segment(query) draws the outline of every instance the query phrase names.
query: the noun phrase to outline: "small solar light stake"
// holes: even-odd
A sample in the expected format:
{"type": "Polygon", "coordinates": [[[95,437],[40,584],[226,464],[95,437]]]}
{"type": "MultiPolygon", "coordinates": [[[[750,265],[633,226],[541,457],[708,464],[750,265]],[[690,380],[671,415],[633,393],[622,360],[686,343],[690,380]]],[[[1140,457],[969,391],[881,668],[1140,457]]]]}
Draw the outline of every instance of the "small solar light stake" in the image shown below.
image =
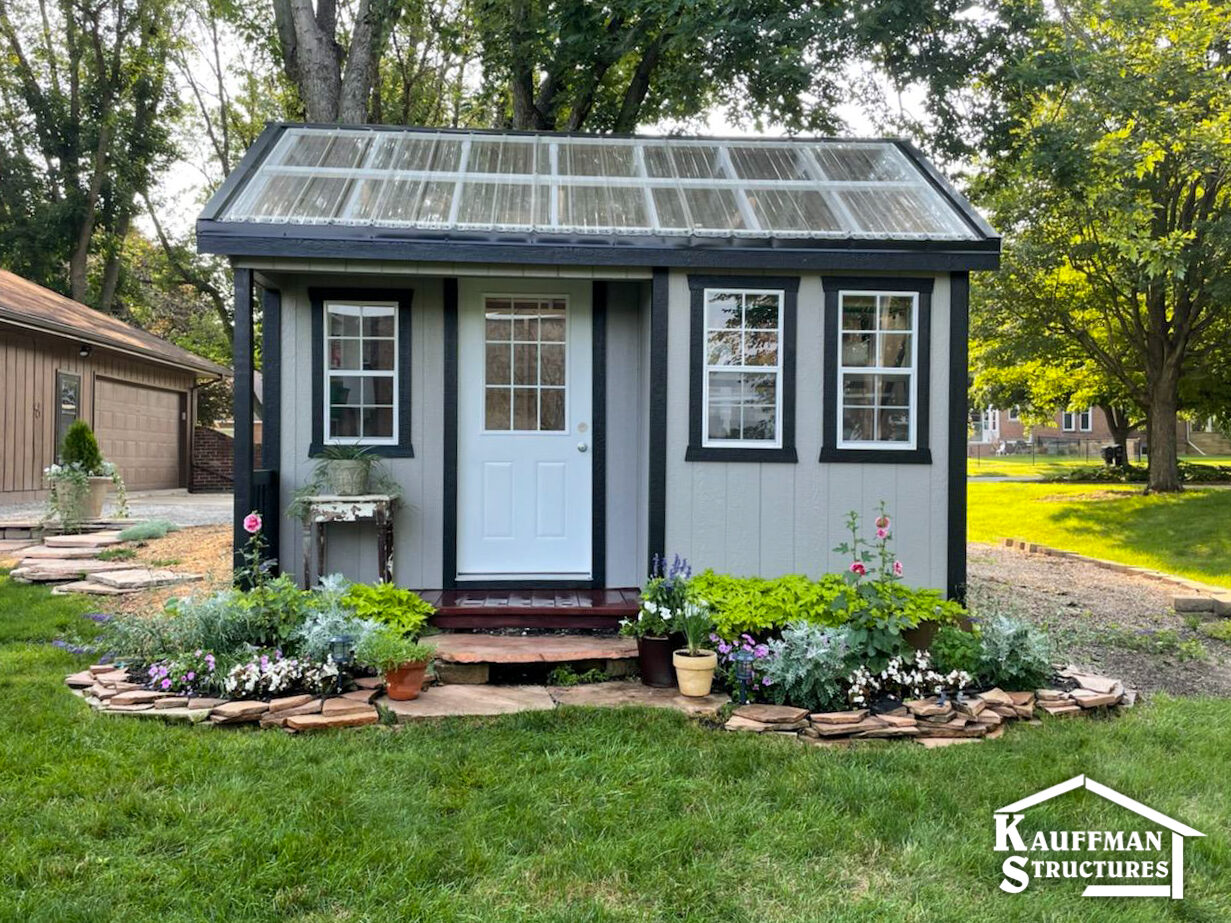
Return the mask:
{"type": "Polygon", "coordinates": [[[741,648],[734,656],[736,677],[740,685],[740,704],[749,704],[748,690],[753,678],[753,663],[755,658],[753,652],[741,648]]]}
{"type": "Polygon", "coordinates": [[[350,663],[353,658],[352,637],[348,635],[340,635],[331,638],[329,642],[329,659],[337,667],[338,673],[335,681],[339,693],[341,689],[341,675],[344,667],[350,663]]]}

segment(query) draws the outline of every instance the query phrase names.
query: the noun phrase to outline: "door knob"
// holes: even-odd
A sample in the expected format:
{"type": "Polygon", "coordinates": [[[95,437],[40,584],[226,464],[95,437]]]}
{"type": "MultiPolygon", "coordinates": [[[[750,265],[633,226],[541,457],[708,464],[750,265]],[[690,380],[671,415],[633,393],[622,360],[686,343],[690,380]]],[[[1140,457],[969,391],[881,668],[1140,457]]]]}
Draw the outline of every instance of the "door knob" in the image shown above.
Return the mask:
{"type": "Polygon", "coordinates": [[[580,442],[577,446],[578,452],[585,453],[588,449],[588,445],[584,442],[580,442]]]}

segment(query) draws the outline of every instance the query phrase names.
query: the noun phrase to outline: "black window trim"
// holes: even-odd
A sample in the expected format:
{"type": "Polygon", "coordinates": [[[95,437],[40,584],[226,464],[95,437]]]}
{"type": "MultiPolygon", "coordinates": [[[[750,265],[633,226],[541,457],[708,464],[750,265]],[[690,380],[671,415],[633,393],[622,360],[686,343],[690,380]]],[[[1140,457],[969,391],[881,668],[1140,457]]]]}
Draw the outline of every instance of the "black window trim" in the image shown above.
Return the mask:
{"type": "Polygon", "coordinates": [[[411,369],[411,310],[413,291],[408,289],[384,289],[355,286],[342,288],[308,288],[311,310],[312,364],[312,438],[308,454],[314,457],[320,455],[326,447],[324,440],[324,320],[325,302],[349,299],[389,301],[397,302],[398,371],[397,375],[398,411],[396,424],[397,443],[365,445],[372,455],[383,457],[413,458],[411,419],[412,378],[411,369]]]}
{"type": "Polygon", "coordinates": [[[827,276],[821,276],[824,293],[823,397],[822,416],[822,447],[818,461],[823,463],[932,464],[932,455],[929,445],[931,342],[931,299],[935,279],[926,277],[827,276]],[[883,448],[865,449],[837,448],[838,406],[838,351],[840,339],[840,292],[850,290],[885,292],[909,292],[918,294],[918,313],[916,335],[916,406],[912,409],[916,414],[916,441],[914,447],[901,449],[883,448]]]}
{"type": "Polygon", "coordinates": [[[800,278],[795,276],[721,275],[689,274],[688,279],[691,298],[690,321],[690,369],[689,442],[684,459],[689,462],[708,461],[756,463],[798,463],[798,457],[795,444],[797,307],[800,278]],[[705,314],[704,293],[707,288],[729,288],[747,290],[779,291],[783,292],[781,388],[781,447],[704,446],[702,432],[704,412],[702,405],[704,364],[705,314]]]}

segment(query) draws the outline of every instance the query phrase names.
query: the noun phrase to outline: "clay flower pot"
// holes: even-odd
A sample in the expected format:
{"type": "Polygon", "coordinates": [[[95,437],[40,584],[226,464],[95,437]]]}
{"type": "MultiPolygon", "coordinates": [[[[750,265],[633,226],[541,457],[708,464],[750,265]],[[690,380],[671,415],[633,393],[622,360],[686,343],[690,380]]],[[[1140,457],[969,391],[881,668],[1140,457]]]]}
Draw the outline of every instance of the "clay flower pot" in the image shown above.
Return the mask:
{"type": "Polygon", "coordinates": [[[651,637],[637,638],[639,667],[642,683],[648,686],[666,688],[675,685],[671,662],[672,642],[668,637],[651,637]]]}
{"type": "Polygon", "coordinates": [[[105,500],[113,485],[112,479],[108,477],[90,476],[88,480],[88,491],[83,499],[81,513],[82,520],[96,520],[101,518],[105,500]]]}
{"type": "Polygon", "coordinates": [[[390,699],[401,701],[415,700],[420,694],[424,682],[428,661],[419,661],[404,664],[394,670],[386,672],[385,677],[386,693],[390,699]]]}
{"type": "Polygon", "coordinates": [[[371,467],[370,462],[364,460],[344,459],[333,459],[328,462],[328,475],[332,489],[338,496],[359,496],[365,494],[368,489],[369,474],[371,467]]]}
{"type": "Polygon", "coordinates": [[[694,697],[703,697],[710,693],[714,676],[717,666],[717,654],[713,651],[701,651],[695,655],[690,654],[686,649],[673,652],[673,663],[677,676],[680,693],[685,696],[694,697]]]}

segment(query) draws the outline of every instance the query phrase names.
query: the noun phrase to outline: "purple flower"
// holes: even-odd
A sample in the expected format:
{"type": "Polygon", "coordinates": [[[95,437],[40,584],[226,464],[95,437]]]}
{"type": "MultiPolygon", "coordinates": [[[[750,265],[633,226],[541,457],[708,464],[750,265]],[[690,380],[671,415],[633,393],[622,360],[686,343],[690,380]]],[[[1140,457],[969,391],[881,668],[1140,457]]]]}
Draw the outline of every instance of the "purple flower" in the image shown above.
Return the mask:
{"type": "Polygon", "coordinates": [[[191,681],[195,679],[195,671],[190,671],[183,676],[187,681],[191,681]]]}
{"type": "Polygon", "coordinates": [[[763,644],[757,644],[754,649],[754,653],[757,658],[764,658],[768,656],[769,652],[767,645],[763,644]]]}
{"type": "Polygon", "coordinates": [[[112,616],[104,613],[89,613],[84,616],[92,621],[100,624],[108,622],[112,619],[112,616]]]}
{"type": "Polygon", "coordinates": [[[170,679],[163,679],[159,685],[161,689],[166,690],[170,688],[172,684],[170,679]]]}
{"type": "Polygon", "coordinates": [[[767,687],[772,685],[772,680],[767,676],[762,679],[762,685],[767,687]]]}
{"type": "Polygon", "coordinates": [[[724,642],[718,644],[718,652],[724,655],[729,654],[732,648],[730,644],[724,642]]]}

